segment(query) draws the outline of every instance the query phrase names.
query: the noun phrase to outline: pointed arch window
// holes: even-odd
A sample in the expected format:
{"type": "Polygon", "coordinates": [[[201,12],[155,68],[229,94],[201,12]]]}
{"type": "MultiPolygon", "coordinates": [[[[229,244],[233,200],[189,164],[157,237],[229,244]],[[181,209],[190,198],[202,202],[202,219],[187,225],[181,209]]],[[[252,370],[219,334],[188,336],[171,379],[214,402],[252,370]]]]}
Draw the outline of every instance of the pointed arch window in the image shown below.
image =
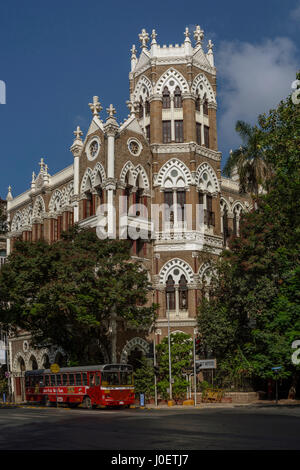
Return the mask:
{"type": "Polygon", "coordinates": [[[205,94],[203,105],[203,114],[208,115],[208,101],[206,96],[205,94]]]}
{"type": "Polygon", "coordinates": [[[195,101],[195,107],[196,111],[200,111],[201,102],[199,94],[198,94],[195,101]]]}
{"type": "Polygon", "coordinates": [[[169,109],[170,107],[170,102],[171,104],[170,97],[170,93],[167,87],[164,87],[163,93],[162,96],[162,105],[163,109],[169,109]]]}
{"type": "Polygon", "coordinates": [[[177,108],[182,108],[182,96],[181,91],[178,85],[175,89],[174,94],[174,107],[177,108]]]}
{"type": "Polygon", "coordinates": [[[140,120],[142,118],[143,118],[144,111],[143,110],[143,104],[142,99],[140,99],[139,106],[139,110],[138,112],[140,120]]]}
{"type": "Polygon", "coordinates": [[[145,103],[145,112],[146,116],[150,115],[150,103],[148,99],[147,99],[145,103]]]}
{"type": "Polygon", "coordinates": [[[168,307],[168,300],[169,302],[169,310],[175,310],[176,306],[176,303],[175,298],[176,300],[175,293],[175,283],[173,279],[172,275],[169,275],[167,280],[166,287],[166,307],[168,307]]]}
{"type": "Polygon", "coordinates": [[[187,310],[188,308],[188,294],[187,281],[184,275],[182,273],[179,283],[179,309],[182,310],[187,310]]]}
{"type": "Polygon", "coordinates": [[[226,205],[224,208],[224,212],[222,217],[223,227],[223,243],[225,247],[227,244],[227,240],[229,236],[228,219],[228,213],[226,205]]]}

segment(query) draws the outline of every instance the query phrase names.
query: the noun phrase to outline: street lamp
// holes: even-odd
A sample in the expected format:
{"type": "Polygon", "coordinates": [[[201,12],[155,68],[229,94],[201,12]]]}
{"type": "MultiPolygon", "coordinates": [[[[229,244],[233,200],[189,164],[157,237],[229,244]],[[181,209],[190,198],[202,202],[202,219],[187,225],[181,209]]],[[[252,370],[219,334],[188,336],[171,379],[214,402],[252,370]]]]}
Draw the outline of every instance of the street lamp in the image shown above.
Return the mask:
{"type": "Polygon", "coordinates": [[[168,340],[169,358],[169,382],[170,400],[172,400],[172,382],[171,363],[171,352],[170,333],[170,318],[169,299],[169,293],[167,293],[167,304],[168,322],[168,340]]]}

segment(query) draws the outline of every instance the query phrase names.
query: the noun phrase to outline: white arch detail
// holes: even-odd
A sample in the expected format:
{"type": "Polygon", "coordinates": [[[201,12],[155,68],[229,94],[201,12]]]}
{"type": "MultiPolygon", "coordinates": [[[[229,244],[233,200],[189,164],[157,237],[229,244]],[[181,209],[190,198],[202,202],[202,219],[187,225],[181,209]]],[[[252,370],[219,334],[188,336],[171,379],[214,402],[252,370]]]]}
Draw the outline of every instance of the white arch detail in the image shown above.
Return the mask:
{"type": "Polygon", "coordinates": [[[141,97],[143,101],[143,102],[153,94],[153,89],[152,85],[150,81],[147,77],[143,75],[139,80],[135,87],[133,94],[133,102],[141,101],[140,100],[141,97]]]}
{"type": "Polygon", "coordinates": [[[209,103],[210,102],[212,102],[216,104],[216,97],[213,89],[211,85],[206,76],[202,73],[201,73],[197,75],[193,81],[191,88],[191,92],[195,95],[199,94],[200,98],[204,98],[205,92],[209,103]]]}
{"type": "Polygon", "coordinates": [[[93,173],[92,169],[88,167],[85,172],[81,182],[80,192],[83,193],[88,190],[92,189],[92,181],[93,173]],[[88,181],[90,181],[90,185],[88,185],[88,181]]]}
{"type": "Polygon", "coordinates": [[[205,191],[205,190],[211,193],[219,193],[220,191],[220,187],[218,179],[215,172],[211,166],[208,163],[204,162],[198,166],[196,173],[196,184],[199,189],[205,191]],[[207,177],[204,176],[207,175],[207,177]]]}
{"type": "MultiPolygon", "coordinates": [[[[178,176],[182,178],[184,182],[185,187],[189,186],[192,182],[192,176],[190,171],[186,165],[181,161],[175,158],[172,158],[163,165],[159,171],[156,180],[156,185],[164,187],[169,174],[171,177],[171,171],[176,168],[180,173],[178,176]]],[[[175,186],[179,187],[178,185],[175,186]]],[[[177,181],[178,183],[178,178],[177,181]]]]}
{"type": "Polygon", "coordinates": [[[169,68],[158,80],[155,86],[154,94],[162,94],[164,87],[167,86],[170,92],[173,93],[176,87],[178,85],[182,93],[188,93],[189,91],[189,86],[187,81],[182,74],[175,69],[173,68],[169,68]],[[170,80],[174,80],[174,85],[170,85],[170,80]]]}
{"type": "Polygon", "coordinates": [[[33,216],[34,218],[38,218],[40,217],[46,212],[44,200],[41,196],[38,196],[34,204],[33,211],[33,216]]]}
{"type": "Polygon", "coordinates": [[[106,175],[105,170],[103,166],[99,161],[95,166],[92,173],[92,179],[91,177],[92,186],[94,187],[98,185],[99,184],[97,180],[98,175],[100,175],[101,183],[103,183],[106,178],[106,175]]]}
{"type": "Polygon", "coordinates": [[[141,164],[139,164],[135,167],[131,161],[128,161],[123,167],[120,174],[120,181],[125,184],[125,179],[128,172],[129,171],[131,176],[131,180],[130,182],[133,186],[137,186],[136,182],[139,176],[140,175],[142,179],[143,187],[145,189],[149,189],[149,180],[146,172],[144,168],[141,164]]]}
{"type": "Polygon", "coordinates": [[[182,273],[186,278],[188,284],[193,283],[194,277],[194,272],[190,265],[186,262],[178,258],[174,258],[165,263],[165,265],[161,269],[159,275],[159,283],[165,285],[170,274],[173,277],[175,284],[178,284],[182,273]]]}
{"type": "Polygon", "coordinates": [[[128,341],[124,347],[121,354],[121,358],[120,362],[126,365],[130,352],[136,348],[139,348],[145,355],[149,353],[149,350],[150,346],[148,342],[142,338],[138,337],[135,337],[128,341]]]}
{"type": "Polygon", "coordinates": [[[17,211],[13,218],[11,226],[11,231],[18,231],[22,228],[23,224],[23,215],[21,211],[17,211]]]}
{"type": "Polygon", "coordinates": [[[63,206],[63,194],[60,190],[56,189],[52,195],[49,204],[49,211],[53,212],[57,212],[61,210],[63,206]]]}

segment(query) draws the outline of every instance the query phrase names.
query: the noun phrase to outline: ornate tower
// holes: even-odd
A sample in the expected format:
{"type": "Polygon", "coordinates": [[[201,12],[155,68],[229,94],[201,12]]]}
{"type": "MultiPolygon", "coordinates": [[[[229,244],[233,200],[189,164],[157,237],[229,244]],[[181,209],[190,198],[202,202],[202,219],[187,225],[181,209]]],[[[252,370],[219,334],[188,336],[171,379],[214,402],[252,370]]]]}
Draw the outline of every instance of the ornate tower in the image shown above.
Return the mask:
{"type": "Polygon", "coordinates": [[[148,140],[152,155],[152,203],[156,209],[151,211],[156,220],[153,247],[153,277],[156,294],[156,301],[161,305],[157,325],[158,330],[165,337],[167,324],[166,312],[168,298],[172,331],[179,330],[193,333],[196,324],[195,320],[198,300],[209,280],[213,258],[218,255],[222,247],[222,237],[220,223],[220,198],[221,176],[220,166],[221,156],[217,149],[216,102],[216,70],[214,66],[213,45],[209,40],[206,53],[203,49],[204,32],[198,25],[193,33],[194,45],[187,27],[184,33],[184,42],[180,45],[158,46],[156,31],[152,31],[150,48],[147,47],[150,40],[148,33],[143,29],[139,37],[141,45],[141,52],[138,58],[135,45],[131,48],[130,97],[129,106],[148,140]]]}

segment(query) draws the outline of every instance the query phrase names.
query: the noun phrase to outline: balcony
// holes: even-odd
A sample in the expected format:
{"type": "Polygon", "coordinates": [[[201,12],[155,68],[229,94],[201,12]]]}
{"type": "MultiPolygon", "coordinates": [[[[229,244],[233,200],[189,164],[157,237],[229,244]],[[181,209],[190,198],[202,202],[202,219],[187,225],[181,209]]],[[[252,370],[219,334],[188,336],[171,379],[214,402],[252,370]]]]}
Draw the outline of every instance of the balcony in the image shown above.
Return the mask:
{"type": "Polygon", "coordinates": [[[6,257],[2,256],[0,256],[0,267],[1,269],[2,265],[4,265],[6,261],[6,257]]]}

